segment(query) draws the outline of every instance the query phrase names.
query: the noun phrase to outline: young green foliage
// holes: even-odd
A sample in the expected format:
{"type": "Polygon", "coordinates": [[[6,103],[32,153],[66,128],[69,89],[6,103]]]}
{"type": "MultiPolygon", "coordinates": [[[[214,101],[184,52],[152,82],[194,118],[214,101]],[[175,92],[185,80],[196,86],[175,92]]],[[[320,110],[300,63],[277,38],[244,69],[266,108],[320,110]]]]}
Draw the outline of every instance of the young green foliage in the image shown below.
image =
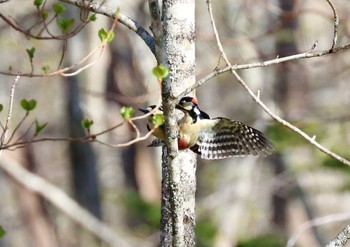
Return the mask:
{"type": "Polygon", "coordinates": [[[32,49],[26,49],[26,51],[31,61],[32,61],[32,60],[34,57],[35,49],[36,51],[35,47],[30,48],[32,49]]]}
{"type": "Polygon", "coordinates": [[[37,136],[47,125],[47,123],[41,124],[39,123],[37,119],[35,121],[35,132],[34,136],[37,136]]]}
{"type": "Polygon", "coordinates": [[[81,123],[83,128],[87,129],[88,131],[93,124],[94,124],[93,120],[85,118],[86,119],[83,119],[81,123]]]}
{"type": "Polygon", "coordinates": [[[129,107],[123,106],[120,111],[121,116],[126,120],[128,120],[134,116],[135,110],[131,107],[129,107]]]}
{"type": "Polygon", "coordinates": [[[98,35],[100,39],[102,42],[107,41],[105,42],[109,43],[113,40],[115,35],[113,31],[107,31],[103,28],[102,28],[98,31],[98,35]]]}
{"type": "Polygon", "coordinates": [[[63,13],[66,9],[65,5],[64,5],[61,3],[57,3],[53,4],[53,9],[56,15],[59,15],[63,13]]]}
{"type": "Polygon", "coordinates": [[[75,19],[65,18],[58,18],[57,20],[57,24],[59,28],[60,28],[63,33],[68,33],[69,31],[72,27],[74,25],[75,19]]]}
{"type": "Polygon", "coordinates": [[[1,113],[3,109],[3,105],[1,103],[0,105],[0,111],[1,113]]]}
{"type": "Polygon", "coordinates": [[[34,6],[36,6],[38,8],[42,5],[43,1],[44,0],[34,0],[34,6]]]}
{"type": "Polygon", "coordinates": [[[167,67],[164,66],[164,65],[160,65],[156,67],[152,70],[153,75],[159,79],[163,79],[167,77],[168,75],[168,71],[167,67]]]}
{"type": "Polygon", "coordinates": [[[46,65],[42,67],[42,69],[46,75],[48,73],[50,69],[49,65],[46,65]]]}
{"type": "Polygon", "coordinates": [[[162,114],[155,114],[152,118],[152,122],[155,126],[159,127],[159,126],[163,125],[164,121],[164,115],[162,114]]]}
{"type": "Polygon", "coordinates": [[[93,14],[89,17],[89,21],[96,21],[97,17],[96,18],[96,14],[93,14]]]}
{"type": "Polygon", "coordinates": [[[42,10],[40,13],[41,18],[44,20],[46,20],[48,17],[48,11],[46,10],[42,10]]]}
{"type": "Polygon", "coordinates": [[[36,106],[37,103],[36,100],[32,99],[30,100],[22,99],[20,103],[22,108],[28,112],[34,110],[36,106]]]}

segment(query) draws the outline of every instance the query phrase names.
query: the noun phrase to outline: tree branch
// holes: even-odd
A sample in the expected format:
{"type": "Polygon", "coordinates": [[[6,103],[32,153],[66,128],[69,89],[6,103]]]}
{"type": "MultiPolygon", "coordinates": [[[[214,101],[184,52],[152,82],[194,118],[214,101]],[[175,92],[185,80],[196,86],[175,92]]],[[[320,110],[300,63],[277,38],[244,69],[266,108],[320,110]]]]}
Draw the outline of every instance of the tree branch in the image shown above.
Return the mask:
{"type": "MultiPolygon", "coordinates": [[[[272,112],[260,99],[259,95],[256,95],[239,75],[229,61],[225,53],[221,42],[220,37],[217,31],[215,21],[212,12],[211,0],[207,0],[208,10],[210,15],[212,26],[217,43],[218,48],[227,65],[231,72],[236,78],[240,84],[244,87],[257,104],[269,115],[275,120],[293,131],[297,133],[316,147],[321,151],[337,160],[346,165],[350,166],[350,161],[334,153],[320,144],[316,140],[316,136],[311,137],[297,127],[288,122],[272,112]]],[[[302,54],[305,58],[306,57],[313,53],[306,52],[308,53],[299,54],[300,59],[302,54]]],[[[332,51],[328,50],[321,53],[328,54],[332,51]]],[[[339,47],[334,49],[334,51],[340,51],[339,47]]],[[[271,63],[276,62],[276,60],[282,60],[276,58],[274,62],[273,59],[271,63]]],[[[311,49],[315,48],[314,44],[311,49]]],[[[350,47],[350,43],[346,46],[350,47]]],[[[185,92],[188,90],[185,90],[180,96],[185,92]]],[[[293,56],[289,56],[289,58],[294,57],[293,56]]],[[[298,56],[298,55],[294,55],[294,56],[298,56]]]]}
{"type": "Polygon", "coordinates": [[[6,121],[4,126],[2,135],[1,136],[0,143],[0,147],[2,147],[4,145],[6,136],[8,132],[9,128],[9,126],[11,118],[13,106],[13,101],[14,97],[15,89],[19,81],[20,77],[18,74],[14,81],[11,87],[10,95],[9,100],[8,111],[6,121]]]}
{"type": "MultiPolygon", "coordinates": [[[[218,69],[210,73],[201,79],[196,81],[196,83],[182,92],[177,96],[177,99],[180,99],[208,81],[213,78],[219,75],[232,70],[239,70],[257,68],[261,67],[265,67],[277,64],[295,60],[309,58],[319,57],[330,54],[338,52],[342,50],[350,49],[350,43],[344,45],[336,47],[332,50],[310,52],[311,48],[309,51],[302,53],[284,57],[280,58],[278,57],[274,59],[268,60],[261,62],[237,65],[238,64],[231,65],[221,69],[218,69]]],[[[312,47],[315,47],[316,41],[312,47]]]]}
{"type": "Polygon", "coordinates": [[[326,0],[332,9],[334,17],[334,23],[333,21],[334,26],[334,30],[333,37],[332,46],[330,50],[332,52],[335,48],[337,44],[337,37],[339,21],[339,18],[335,7],[331,0],[326,0]]]}
{"type": "Polygon", "coordinates": [[[25,187],[37,193],[55,206],[67,215],[74,221],[108,244],[114,247],[128,246],[130,245],[123,241],[123,243],[113,230],[95,217],[68,196],[67,194],[57,187],[51,184],[44,179],[28,171],[21,165],[15,161],[3,157],[0,161],[0,168],[4,170],[9,176],[25,187]]]}
{"type": "MultiPolygon", "coordinates": [[[[286,247],[293,247],[296,243],[301,234],[305,232],[307,230],[313,227],[341,221],[345,221],[350,219],[350,212],[345,212],[347,213],[341,213],[328,215],[323,217],[316,218],[312,220],[306,222],[298,227],[297,229],[289,239],[286,245],[286,247]]],[[[333,245],[333,246],[337,246],[339,247],[344,245],[333,245]]],[[[338,236],[332,241],[330,242],[332,242],[338,238],[338,236]]],[[[332,245],[327,245],[327,247],[331,247],[332,245]]]]}
{"type": "MultiPolygon", "coordinates": [[[[177,96],[178,101],[183,97],[191,92],[206,82],[220,74],[233,70],[251,69],[253,68],[264,67],[285,62],[300,59],[311,58],[318,57],[326,55],[350,48],[350,43],[337,47],[337,37],[339,21],[339,18],[335,7],[331,0],[326,0],[331,7],[333,12],[334,18],[334,25],[333,40],[331,48],[327,50],[314,52],[313,51],[316,47],[319,41],[315,41],[315,42],[309,51],[302,53],[284,57],[280,58],[278,57],[274,59],[261,62],[252,63],[239,65],[235,64],[235,65],[228,64],[225,68],[215,70],[203,78],[199,80],[197,80],[195,84],[185,90],[177,96]]],[[[222,55],[226,56],[223,50],[221,42],[216,27],[211,8],[211,0],[208,0],[207,3],[212,25],[217,42],[218,47],[222,55]]],[[[224,57],[227,64],[228,59],[224,57]]]]}
{"type": "MultiPolygon", "coordinates": [[[[140,25],[129,17],[121,13],[117,13],[119,14],[119,22],[126,26],[127,27],[138,35],[139,35],[149,48],[154,55],[156,54],[155,51],[155,45],[154,38],[140,25]]],[[[61,1],[78,7],[84,9],[86,9],[95,13],[101,14],[111,18],[115,19],[117,11],[114,9],[106,7],[99,3],[91,1],[75,0],[59,0],[61,1]]]]}
{"type": "Polygon", "coordinates": [[[330,241],[326,246],[327,247],[342,247],[346,246],[347,243],[350,238],[350,225],[347,225],[336,237],[336,238],[330,241]]]}

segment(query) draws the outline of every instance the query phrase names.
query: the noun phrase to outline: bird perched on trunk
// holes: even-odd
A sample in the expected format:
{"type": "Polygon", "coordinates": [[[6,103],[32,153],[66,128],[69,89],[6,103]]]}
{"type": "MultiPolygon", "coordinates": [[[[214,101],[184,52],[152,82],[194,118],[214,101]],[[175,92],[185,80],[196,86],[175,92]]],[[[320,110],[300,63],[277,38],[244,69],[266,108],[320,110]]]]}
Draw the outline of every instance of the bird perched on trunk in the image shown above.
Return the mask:
{"type": "MultiPolygon", "coordinates": [[[[261,132],[240,122],[221,117],[214,118],[210,118],[208,114],[199,109],[197,100],[191,97],[183,97],[175,107],[184,113],[184,117],[178,121],[179,130],[178,143],[178,147],[180,150],[188,148],[200,155],[204,159],[222,159],[236,156],[257,155],[270,155],[273,151],[273,146],[264,136],[261,132]]],[[[165,137],[164,126],[160,126],[158,133],[153,134],[164,141],[165,137]]],[[[152,128],[148,123],[148,129],[152,128]]]]}

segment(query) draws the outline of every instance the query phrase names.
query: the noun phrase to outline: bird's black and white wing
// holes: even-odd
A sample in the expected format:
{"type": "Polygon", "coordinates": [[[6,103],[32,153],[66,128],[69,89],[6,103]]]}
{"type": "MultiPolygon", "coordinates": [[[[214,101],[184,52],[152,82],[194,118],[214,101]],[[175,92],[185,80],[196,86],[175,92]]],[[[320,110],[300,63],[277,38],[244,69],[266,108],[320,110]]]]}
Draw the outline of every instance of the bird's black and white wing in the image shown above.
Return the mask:
{"type": "Polygon", "coordinates": [[[201,154],[201,158],[210,160],[217,159],[222,159],[235,156],[257,155],[261,155],[265,156],[271,154],[273,151],[273,146],[264,136],[261,132],[240,122],[224,118],[214,118],[210,121],[216,121],[216,124],[212,128],[201,131],[197,141],[198,148],[196,151],[201,154]]]}

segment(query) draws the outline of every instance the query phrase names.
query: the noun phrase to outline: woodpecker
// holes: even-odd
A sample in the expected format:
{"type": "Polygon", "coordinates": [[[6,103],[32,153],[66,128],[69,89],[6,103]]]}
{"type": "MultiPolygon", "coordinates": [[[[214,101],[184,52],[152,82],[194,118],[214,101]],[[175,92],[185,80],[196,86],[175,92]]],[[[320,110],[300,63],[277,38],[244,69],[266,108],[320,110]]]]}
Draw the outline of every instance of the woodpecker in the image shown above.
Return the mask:
{"type": "MultiPolygon", "coordinates": [[[[175,107],[184,113],[183,118],[178,121],[179,130],[178,143],[179,150],[190,149],[201,156],[201,158],[210,160],[251,155],[270,155],[273,151],[273,146],[264,136],[261,132],[240,122],[221,117],[211,119],[207,113],[199,109],[197,100],[191,97],[183,97],[175,107]]],[[[153,147],[161,146],[165,139],[165,129],[163,124],[152,134],[160,139],[155,140],[148,146],[153,147]]],[[[153,114],[147,120],[147,129],[150,130],[154,127],[152,120],[153,114]]],[[[144,109],[138,109],[144,113],[147,113],[154,109],[156,105],[152,105],[144,109]]],[[[162,107],[154,114],[162,114],[162,107]]]]}
{"type": "Polygon", "coordinates": [[[199,109],[197,100],[191,97],[183,97],[175,107],[184,113],[184,117],[179,122],[179,142],[178,140],[179,149],[184,149],[189,148],[201,155],[201,158],[210,160],[215,159],[222,159],[230,157],[252,155],[270,155],[273,151],[273,146],[264,136],[261,132],[240,122],[226,118],[220,117],[210,119],[208,114],[205,113],[199,109]]]}
{"type": "MultiPolygon", "coordinates": [[[[163,146],[165,142],[165,129],[164,124],[158,127],[153,133],[153,135],[158,139],[154,139],[148,147],[156,147],[163,146]]],[[[163,110],[161,106],[156,112],[150,115],[147,119],[147,130],[150,131],[154,126],[152,119],[155,114],[163,114],[163,110]]],[[[181,148],[184,146],[180,144],[184,142],[180,139],[178,139],[179,150],[189,148],[194,152],[198,154],[198,146],[196,145],[191,146],[193,147],[187,147],[181,148]]],[[[195,119],[210,119],[209,115],[198,108],[198,117],[195,119]]],[[[156,106],[157,105],[150,105],[145,109],[139,108],[140,111],[146,114],[153,110],[156,106]]]]}

